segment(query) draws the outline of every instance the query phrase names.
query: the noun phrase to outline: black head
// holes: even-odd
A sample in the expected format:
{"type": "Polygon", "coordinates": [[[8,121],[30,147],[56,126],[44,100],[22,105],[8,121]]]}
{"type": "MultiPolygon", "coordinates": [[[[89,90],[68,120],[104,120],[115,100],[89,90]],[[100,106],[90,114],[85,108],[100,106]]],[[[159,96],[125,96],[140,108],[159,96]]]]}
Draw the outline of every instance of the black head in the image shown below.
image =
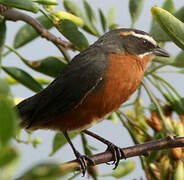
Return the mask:
{"type": "Polygon", "coordinates": [[[143,57],[147,55],[152,55],[164,57],[169,57],[169,55],[164,49],[160,48],[155,40],[147,33],[146,32],[134,29],[130,29],[123,28],[119,29],[113,30],[105,34],[102,38],[102,40],[100,37],[99,41],[101,41],[107,46],[111,49],[113,49],[114,46],[114,49],[122,51],[126,53],[126,52],[130,54],[136,55],[142,58],[143,57]]]}

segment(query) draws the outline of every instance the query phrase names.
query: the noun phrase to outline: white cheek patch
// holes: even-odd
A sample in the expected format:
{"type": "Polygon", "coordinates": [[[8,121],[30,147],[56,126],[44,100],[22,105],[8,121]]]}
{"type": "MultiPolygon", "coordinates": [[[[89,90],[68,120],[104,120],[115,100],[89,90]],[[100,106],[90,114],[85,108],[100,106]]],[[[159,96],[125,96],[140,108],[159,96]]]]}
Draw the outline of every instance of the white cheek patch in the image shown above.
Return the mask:
{"type": "Polygon", "coordinates": [[[142,60],[143,57],[147,55],[151,55],[152,58],[155,58],[155,55],[151,52],[145,52],[147,53],[139,54],[138,57],[140,57],[142,60]]]}
{"type": "Polygon", "coordinates": [[[150,42],[154,45],[157,46],[157,42],[150,36],[148,35],[138,34],[132,31],[132,33],[131,34],[136,37],[140,38],[145,39],[150,42]]]}
{"type": "Polygon", "coordinates": [[[152,54],[152,52],[145,52],[147,53],[139,54],[138,57],[142,58],[147,55],[152,54]]]}

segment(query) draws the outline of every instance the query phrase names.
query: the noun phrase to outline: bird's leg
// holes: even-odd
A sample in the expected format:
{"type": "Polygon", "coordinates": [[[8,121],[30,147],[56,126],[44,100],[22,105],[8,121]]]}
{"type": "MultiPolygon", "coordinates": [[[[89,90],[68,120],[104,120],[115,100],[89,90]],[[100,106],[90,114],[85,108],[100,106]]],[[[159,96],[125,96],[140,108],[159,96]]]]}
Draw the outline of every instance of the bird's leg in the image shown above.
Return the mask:
{"type": "Polygon", "coordinates": [[[63,133],[66,139],[70,145],[76,157],[76,158],[80,164],[81,166],[83,176],[84,176],[87,168],[87,160],[90,165],[94,165],[94,161],[87,156],[85,155],[81,155],[75,148],[72,142],[71,141],[69,136],[67,132],[66,131],[63,133]]]}
{"type": "MultiPolygon", "coordinates": [[[[124,153],[123,150],[118,147],[109,141],[103,138],[92,132],[88,130],[83,130],[82,132],[88,135],[93,137],[103,143],[107,145],[108,146],[106,151],[110,151],[112,153],[113,157],[113,159],[114,159],[112,164],[115,164],[115,167],[112,169],[116,169],[117,165],[118,166],[120,159],[125,158],[126,158],[124,153]]],[[[108,162],[107,164],[109,164],[108,162]]]]}

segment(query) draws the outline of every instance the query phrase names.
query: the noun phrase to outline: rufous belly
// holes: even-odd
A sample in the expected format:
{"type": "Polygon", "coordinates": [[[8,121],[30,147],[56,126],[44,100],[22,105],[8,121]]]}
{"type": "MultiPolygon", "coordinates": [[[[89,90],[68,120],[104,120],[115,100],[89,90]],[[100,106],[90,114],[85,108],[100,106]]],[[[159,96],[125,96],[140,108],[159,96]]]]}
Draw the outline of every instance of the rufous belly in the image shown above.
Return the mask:
{"type": "Polygon", "coordinates": [[[49,129],[56,129],[61,131],[82,130],[88,128],[93,125],[100,121],[106,116],[110,113],[118,109],[122,103],[126,101],[129,97],[138,87],[140,83],[143,76],[145,67],[148,60],[145,60],[145,63],[142,63],[140,59],[133,56],[132,57],[124,55],[118,54],[120,55],[111,55],[109,58],[109,66],[105,74],[104,79],[104,85],[96,91],[89,93],[79,106],[70,112],[66,113],[60,117],[52,121],[49,125],[49,129]]]}

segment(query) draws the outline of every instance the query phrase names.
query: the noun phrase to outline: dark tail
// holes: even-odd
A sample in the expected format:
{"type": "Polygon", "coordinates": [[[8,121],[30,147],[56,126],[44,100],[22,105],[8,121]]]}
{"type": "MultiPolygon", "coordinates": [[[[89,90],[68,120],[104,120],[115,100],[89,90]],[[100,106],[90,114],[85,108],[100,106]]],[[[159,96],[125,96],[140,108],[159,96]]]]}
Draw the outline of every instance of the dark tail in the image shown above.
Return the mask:
{"type": "Polygon", "coordinates": [[[24,100],[17,105],[16,104],[16,108],[19,114],[21,119],[20,125],[23,129],[24,128],[28,127],[32,118],[32,116],[34,113],[36,109],[38,102],[39,102],[37,97],[36,97],[37,95],[37,94],[24,100]]]}

